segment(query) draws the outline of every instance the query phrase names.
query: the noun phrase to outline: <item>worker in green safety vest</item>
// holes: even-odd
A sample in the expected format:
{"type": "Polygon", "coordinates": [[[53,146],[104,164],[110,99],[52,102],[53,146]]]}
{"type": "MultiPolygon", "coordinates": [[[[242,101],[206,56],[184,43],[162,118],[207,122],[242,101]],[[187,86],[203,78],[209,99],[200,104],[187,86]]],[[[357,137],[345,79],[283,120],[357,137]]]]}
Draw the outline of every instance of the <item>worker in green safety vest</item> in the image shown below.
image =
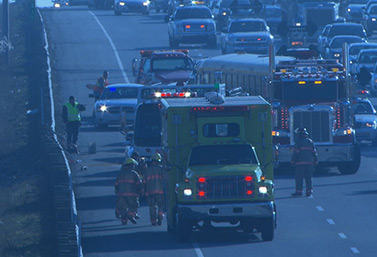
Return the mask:
{"type": "Polygon", "coordinates": [[[81,125],[81,117],[80,113],[81,111],[85,111],[86,108],[81,104],[77,103],[74,96],[70,96],[68,102],[64,104],[62,111],[63,122],[66,124],[67,142],[67,147],[68,151],[73,151],[78,153],[78,148],[76,143],[78,138],[79,129],[81,125]]]}

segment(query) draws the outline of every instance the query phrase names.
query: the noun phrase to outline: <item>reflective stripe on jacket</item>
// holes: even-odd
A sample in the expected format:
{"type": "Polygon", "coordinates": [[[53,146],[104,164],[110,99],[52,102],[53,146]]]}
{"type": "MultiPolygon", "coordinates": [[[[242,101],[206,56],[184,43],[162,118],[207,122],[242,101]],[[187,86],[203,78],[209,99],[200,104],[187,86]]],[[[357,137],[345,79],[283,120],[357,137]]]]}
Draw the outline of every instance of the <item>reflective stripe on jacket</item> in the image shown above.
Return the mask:
{"type": "Polygon", "coordinates": [[[313,141],[309,138],[302,138],[297,140],[293,150],[293,153],[291,161],[292,164],[297,166],[298,165],[304,165],[313,166],[318,162],[317,158],[317,154],[313,141]]]}
{"type": "Polygon", "coordinates": [[[77,121],[81,121],[81,117],[80,112],[78,108],[78,104],[76,101],[74,106],[72,106],[68,101],[65,105],[67,109],[67,120],[68,122],[77,121]]]}
{"type": "Polygon", "coordinates": [[[142,186],[140,178],[136,171],[128,169],[124,167],[122,167],[119,175],[117,178],[115,185],[115,190],[117,195],[120,196],[134,196],[138,197],[142,192],[142,186]]]}
{"type": "Polygon", "coordinates": [[[145,193],[147,197],[148,196],[154,194],[164,194],[163,187],[163,170],[162,166],[155,164],[151,164],[146,170],[143,176],[143,181],[145,189],[145,193]]]}

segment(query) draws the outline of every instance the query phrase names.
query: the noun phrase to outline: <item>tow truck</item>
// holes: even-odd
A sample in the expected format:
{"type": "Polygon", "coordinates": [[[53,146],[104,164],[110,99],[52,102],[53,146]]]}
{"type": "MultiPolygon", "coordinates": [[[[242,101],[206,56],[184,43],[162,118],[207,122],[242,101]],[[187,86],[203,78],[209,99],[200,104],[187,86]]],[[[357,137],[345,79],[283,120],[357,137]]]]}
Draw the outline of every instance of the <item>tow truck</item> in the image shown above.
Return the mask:
{"type": "Polygon", "coordinates": [[[276,206],[274,200],[273,163],[273,153],[271,131],[271,105],[259,96],[222,97],[217,92],[212,92],[203,97],[182,99],[166,98],[161,100],[160,110],[162,127],[162,140],[164,160],[168,175],[166,195],[167,209],[167,224],[169,232],[176,232],[179,241],[188,241],[193,229],[206,230],[223,225],[232,226],[236,229],[248,232],[261,232],[261,236],[264,241],[269,241],[273,240],[276,223],[276,206]]]}
{"type": "Polygon", "coordinates": [[[137,77],[135,82],[139,84],[150,85],[160,82],[166,84],[175,82],[182,83],[186,82],[189,78],[194,69],[194,62],[188,54],[188,49],[179,49],[177,50],[141,50],[140,52],[141,58],[134,58],[132,61],[132,69],[133,75],[137,77]]]}
{"type": "Polygon", "coordinates": [[[354,116],[350,101],[355,91],[355,86],[350,77],[346,67],[334,60],[315,59],[317,60],[304,60],[282,61],[277,64],[271,82],[273,93],[272,105],[273,115],[273,142],[278,150],[278,161],[281,166],[288,165],[290,161],[294,144],[296,140],[294,130],[304,126],[308,131],[316,146],[320,165],[331,167],[335,166],[343,174],[353,174],[357,172],[360,165],[360,148],[355,139],[354,116]]]}

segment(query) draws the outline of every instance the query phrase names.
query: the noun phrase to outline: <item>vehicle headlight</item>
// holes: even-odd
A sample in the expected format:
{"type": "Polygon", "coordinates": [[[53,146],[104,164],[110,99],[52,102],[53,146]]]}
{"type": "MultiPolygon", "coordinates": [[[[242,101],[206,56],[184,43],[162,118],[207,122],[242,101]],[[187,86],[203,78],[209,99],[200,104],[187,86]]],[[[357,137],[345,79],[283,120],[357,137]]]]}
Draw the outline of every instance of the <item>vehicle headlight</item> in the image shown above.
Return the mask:
{"type": "Polygon", "coordinates": [[[340,56],[340,53],[334,53],[333,56],[337,58],[341,57],[340,56]]]}
{"type": "Polygon", "coordinates": [[[101,105],[99,108],[100,111],[105,112],[107,111],[108,107],[105,105],[101,105]]]}
{"type": "Polygon", "coordinates": [[[349,12],[351,12],[351,9],[349,8],[346,10],[349,12]]]}
{"type": "Polygon", "coordinates": [[[150,1],[145,1],[144,3],[143,1],[143,6],[148,6],[150,3],[150,1]]]}
{"type": "Polygon", "coordinates": [[[187,196],[191,196],[192,194],[192,190],[189,188],[187,188],[183,190],[184,195],[187,196]]]}
{"type": "Polygon", "coordinates": [[[54,6],[54,7],[59,8],[61,5],[59,3],[55,3],[54,6]]]}
{"type": "Polygon", "coordinates": [[[377,124],[376,125],[376,121],[372,121],[374,122],[366,122],[365,124],[367,128],[376,128],[377,124]]]}
{"type": "Polygon", "coordinates": [[[262,194],[267,194],[268,190],[266,186],[260,186],[259,189],[259,193],[262,194]]]}
{"type": "Polygon", "coordinates": [[[120,7],[121,6],[125,6],[125,2],[119,2],[120,7]]]}
{"type": "Polygon", "coordinates": [[[222,12],[222,15],[225,16],[227,15],[227,12],[223,11],[225,12],[222,12]]]}
{"type": "Polygon", "coordinates": [[[371,21],[374,22],[376,21],[376,18],[371,18],[371,21]]]}

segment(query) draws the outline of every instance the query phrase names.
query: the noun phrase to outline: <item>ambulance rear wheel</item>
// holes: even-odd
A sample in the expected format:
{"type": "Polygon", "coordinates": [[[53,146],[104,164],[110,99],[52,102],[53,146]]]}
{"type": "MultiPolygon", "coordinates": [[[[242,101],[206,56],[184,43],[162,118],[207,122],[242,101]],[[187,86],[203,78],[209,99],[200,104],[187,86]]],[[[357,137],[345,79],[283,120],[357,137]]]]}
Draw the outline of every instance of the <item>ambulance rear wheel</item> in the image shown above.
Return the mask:
{"type": "Polygon", "coordinates": [[[262,224],[261,231],[261,236],[263,241],[272,241],[274,237],[274,233],[275,225],[274,219],[272,217],[270,218],[264,219],[262,224]]]}

